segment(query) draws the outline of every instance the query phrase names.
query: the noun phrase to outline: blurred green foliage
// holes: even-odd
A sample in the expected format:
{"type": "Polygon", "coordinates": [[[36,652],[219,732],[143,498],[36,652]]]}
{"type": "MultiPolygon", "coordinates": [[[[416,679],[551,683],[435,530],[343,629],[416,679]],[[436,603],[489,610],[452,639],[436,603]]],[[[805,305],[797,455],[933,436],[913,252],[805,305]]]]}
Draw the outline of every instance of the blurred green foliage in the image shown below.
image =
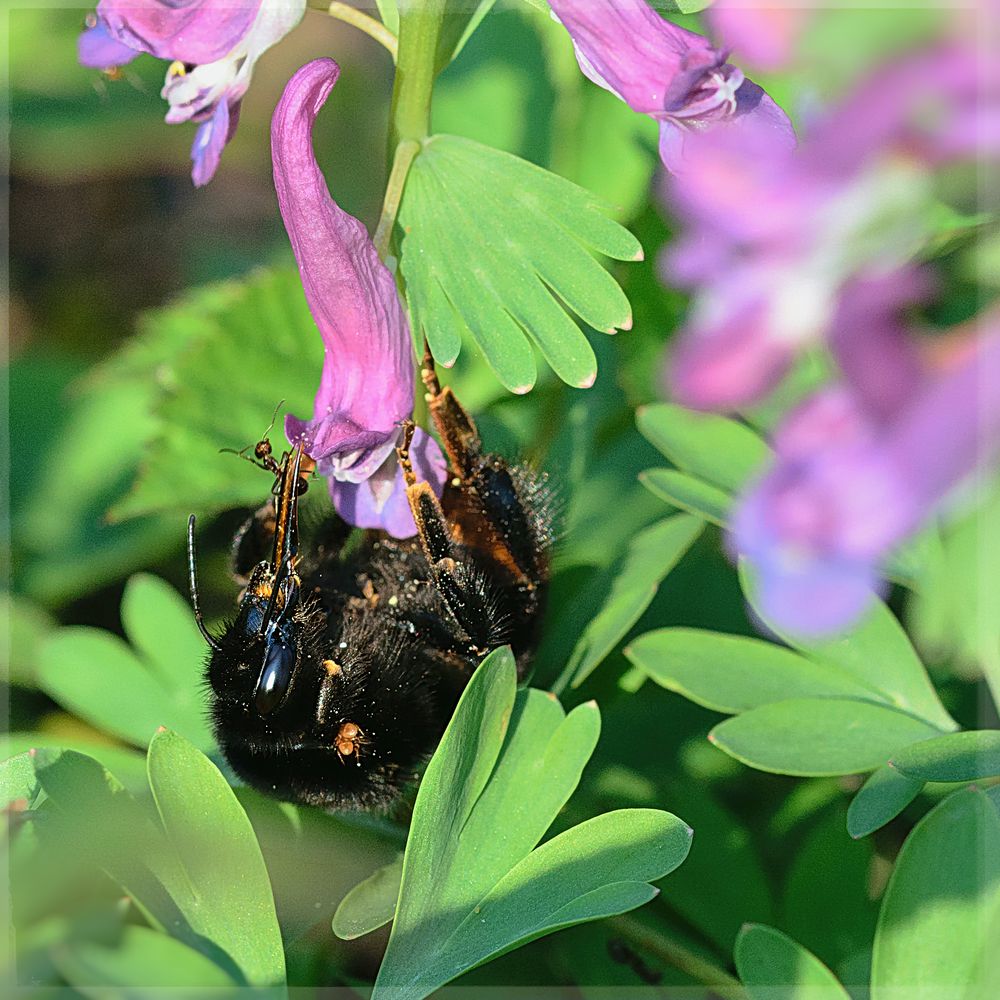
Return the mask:
{"type": "MultiPolygon", "coordinates": [[[[559,690],[567,713],[540,691],[514,693],[511,676],[481,672],[465,708],[513,703],[516,717],[478,745],[458,720],[419,793],[385,817],[333,816],[231,788],[202,711],[202,645],[183,600],[185,515],[199,513],[203,595],[210,618],[230,613],[236,592],[227,572],[229,541],[242,516],[266,497],[270,479],[230,454],[260,436],[281,399],[292,413],[309,411],[322,355],[291,262],[271,188],[267,122],[285,79],[309,57],[334,54],[344,69],[334,102],[316,126],[317,153],[339,203],[371,224],[382,200],[391,62],[370,40],[318,13],[261,61],[218,178],[196,193],[187,178],[191,128],[164,126],[160,63],[140,58],[116,82],[76,66],[74,46],[83,11],[25,8],[10,12],[11,199],[10,502],[9,696],[11,725],[0,764],[17,946],[6,967],[12,983],[63,988],[68,996],[115,995],[134,986],[356,986],[375,982],[387,938],[374,930],[393,910],[401,870],[403,913],[382,982],[411,982],[417,966],[428,988],[464,971],[460,985],[703,986],[775,1000],[870,986],[877,1000],[914,985],[992,997],[999,973],[980,936],[1000,920],[1000,799],[992,783],[997,775],[996,717],[983,695],[982,666],[997,664],[997,485],[980,484],[985,501],[900,555],[892,577],[904,582],[856,633],[824,648],[762,631],[750,583],[725,560],[720,535],[733,496],[767,457],[761,434],[826,368],[813,357],[747,423],[699,418],[657,401],[662,350],[684,312],[685,297],[655,279],[655,253],[672,235],[655,198],[656,126],[581,77],[565,33],[539,5],[502,4],[489,13],[436,85],[433,127],[527,159],[590,191],[643,245],[645,261],[612,265],[603,282],[608,326],[619,285],[630,303],[634,326],[614,339],[581,331],[598,365],[592,389],[571,389],[543,369],[530,395],[510,397],[471,340],[446,376],[476,415],[488,446],[549,468],[560,489],[564,527],[533,684],[559,690]],[[632,841],[668,842],[681,826],[664,808],[696,829],[689,856],[635,916],[573,927],[471,969],[542,929],[636,907],[684,852],[654,865],[632,841]],[[466,913],[472,850],[495,849],[482,898],[534,857],[540,869],[507,885],[503,926],[482,935],[466,913]],[[413,928],[440,915],[440,902],[414,858],[451,850],[445,898],[455,901],[448,948],[420,941],[413,928]],[[469,840],[447,841],[434,810],[456,805],[466,787],[440,780],[456,759],[491,781],[465,817],[469,840]],[[544,910],[574,869],[586,904],[544,910]],[[516,850],[493,839],[509,814],[525,826],[516,850]],[[568,726],[578,728],[564,754],[545,755],[568,726]],[[580,875],[590,833],[601,863],[580,875]],[[620,809],[643,814],[603,830],[620,809]]],[[[790,72],[760,79],[797,120],[884,56],[940,30],[942,13],[928,5],[906,10],[831,9],[816,16],[790,72]]],[[[939,228],[954,274],[971,272],[966,223],[944,214],[939,228]]],[[[571,359],[571,382],[592,372],[587,350],[571,359]]]]}

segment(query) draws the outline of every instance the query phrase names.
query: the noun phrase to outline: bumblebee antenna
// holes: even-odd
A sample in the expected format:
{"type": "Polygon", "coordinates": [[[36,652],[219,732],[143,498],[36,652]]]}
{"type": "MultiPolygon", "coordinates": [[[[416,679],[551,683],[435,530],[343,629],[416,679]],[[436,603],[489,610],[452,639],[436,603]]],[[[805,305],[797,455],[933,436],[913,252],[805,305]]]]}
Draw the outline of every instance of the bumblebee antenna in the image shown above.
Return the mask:
{"type": "Polygon", "coordinates": [[[204,623],[199,600],[197,581],[195,541],[195,529],[196,519],[195,515],[191,513],[188,523],[188,555],[189,587],[192,604],[197,625],[202,635],[210,647],[217,652],[221,650],[221,646],[208,630],[204,623]]]}

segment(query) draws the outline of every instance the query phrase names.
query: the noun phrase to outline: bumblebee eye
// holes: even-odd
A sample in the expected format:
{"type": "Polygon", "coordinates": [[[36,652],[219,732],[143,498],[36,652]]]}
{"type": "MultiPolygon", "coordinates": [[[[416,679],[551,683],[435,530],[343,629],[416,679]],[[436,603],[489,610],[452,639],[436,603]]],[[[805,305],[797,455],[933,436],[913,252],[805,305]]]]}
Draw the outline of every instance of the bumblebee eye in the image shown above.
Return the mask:
{"type": "Polygon", "coordinates": [[[296,660],[296,648],[294,643],[284,641],[280,639],[269,644],[263,669],[258,680],[254,696],[254,703],[259,715],[265,717],[272,713],[280,704],[287,693],[296,660]]]}

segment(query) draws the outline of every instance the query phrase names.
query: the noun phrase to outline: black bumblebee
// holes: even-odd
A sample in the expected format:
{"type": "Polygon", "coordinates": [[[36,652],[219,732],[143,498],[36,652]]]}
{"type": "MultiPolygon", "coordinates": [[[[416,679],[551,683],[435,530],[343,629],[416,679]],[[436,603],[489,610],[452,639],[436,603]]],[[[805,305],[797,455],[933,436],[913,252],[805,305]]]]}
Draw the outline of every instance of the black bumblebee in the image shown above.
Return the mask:
{"type": "Polygon", "coordinates": [[[553,533],[550,494],[545,477],[483,452],[476,427],[449,388],[441,389],[428,354],[422,372],[431,414],[449,462],[449,478],[440,502],[427,483],[416,483],[407,453],[414,427],[408,425],[397,450],[418,535],[403,542],[376,531],[365,531],[359,545],[348,545],[351,529],[334,515],[305,552],[299,537],[299,499],[312,463],[299,446],[277,463],[266,440],[256,446],[257,462],[276,475],[272,498],[250,521],[235,543],[235,573],[245,586],[235,620],[216,638],[204,626],[198,605],[193,538],[194,516],[189,520],[189,562],[192,596],[197,622],[212,649],[207,672],[216,737],[233,770],[250,785],[278,798],[338,809],[380,808],[390,804],[436,745],[471,674],[489,650],[510,643],[522,677],[533,652],[545,598],[553,533]],[[268,557],[251,566],[248,554],[269,541],[268,557]]]}

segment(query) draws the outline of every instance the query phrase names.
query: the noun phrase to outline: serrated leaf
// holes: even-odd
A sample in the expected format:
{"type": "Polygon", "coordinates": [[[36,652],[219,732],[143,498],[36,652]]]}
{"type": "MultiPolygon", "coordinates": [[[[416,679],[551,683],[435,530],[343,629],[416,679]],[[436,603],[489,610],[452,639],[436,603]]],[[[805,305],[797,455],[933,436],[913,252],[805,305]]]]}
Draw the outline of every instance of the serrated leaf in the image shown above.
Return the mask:
{"type": "Polygon", "coordinates": [[[229,785],[212,762],[183,737],[171,732],[160,732],[151,740],[147,761],[149,780],[162,830],[175,851],[185,874],[184,885],[167,886],[193,925],[230,956],[250,985],[269,986],[284,983],[284,953],[269,878],[252,826],[229,785]]]}
{"type": "Polygon", "coordinates": [[[740,559],[740,580],[745,596],[760,620],[778,637],[818,662],[831,664],[854,677],[871,689],[880,700],[925,719],[939,730],[953,730],[958,726],[944,708],[921,662],[900,623],[882,601],[875,600],[866,616],[850,632],[827,638],[796,636],[781,628],[765,614],[757,601],[754,572],[746,559],[740,559]]]}
{"type": "Polygon", "coordinates": [[[566,667],[566,673],[573,677],[572,686],[578,687],[612,651],[639,619],[654,597],[659,586],[703,531],[703,521],[686,514],[677,514],[655,524],[636,535],[630,543],[623,562],[604,604],[583,632],[572,653],[566,667]]]}
{"type": "Polygon", "coordinates": [[[890,763],[893,768],[912,778],[922,781],[955,782],[968,781],[1000,775],[1000,730],[982,730],[947,734],[910,745],[897,753],[890,763]]]}
{"type": "Polygon", "coordinates": [[[730,494],[739,491],[754,475],[759,473],[772,454],[764,440],[748,426],[721,416],[696,412],[674,404],[661,403],[642,407],[636,413],[637,426],[643,435],[681,470],[730,494]]]}
{"type": "Polygon", "coordinates": [[[608,210],[585,190],[513,155],[458,137],[439,134],[426,141],[408,176],[399,217],[404,233],[401,264],[417,341],[426,336],[437,359],[447,366],[456,358],[464,335],[472,337],[503,384],[513,392],[527,392],[536,381],[531,339],[560,378],[574,386],[590,386],[596,376],[596,358],[585,335],[566,313],[563,304],[594,328],[608,332],[631,325],[631,310],[619,286],[590,253],[595,252],[621,260],[635,259],[642,252],[632,236],[608,217],[608,210]]]}
{"type": "Polygon", "coordinates": [[[492,652],[472,678],[420,785],[405,854],[397,912],[373,996],[422,998],[465,971],[528,940],[563,926],[629,909],[649,899],[654,891],[647,883],[679,865],[688,847],[689,829],[672,815],[652,810],[630,810],[599,816],[532,850],[573,790],[596,742],[599,718],[594,704],[580,705],[567,717],[555,699],[538,691],[516,692],[516,673],[509,649],[492,652]]]}
{"type": "Polygon", "coordinates": [[[881,766],[903,747],[937,733],[928,723],[874,702],[840,698],[800,698],[766,704],[723,721],[711,731],[709,738],[714,744],[742,762],[760,770],[802,776],[827,776],[865,772],[881,766]]]}
{"type": "Polygon", "coordinates": [[[88,627],[59,628],[42,646],[39,656],[39,681],[44,690],[62,706],[97,727],[137,746],[145,746],[160,725],[178,730],[203,749],[212,750],[215,745],[205,706],[202,684],[204,649],[181,598],[166,584],[149,577],[139,577],[126,589],[122,612],[130,637],[138,640],[137,651],[112,633],[88,627]]]}
{"type": "Polygon", "coordinates": [[[848,994],[830,970],[814,955],[791,938],[776,929],[758,924],[747,924],[742,930],[736,943],[734,957],[737,970],[751,1000],[848,1000],[848,994]]]}
{"type": "Polygon", "coordinates": [[[713,710],[733,714],[771,703],[799,697],[871,697],[871,691],[847,674],[832,667],[818,664],[788,649],[760,640],[696,629],[666,628],[644,634],[634,641],[626,651],[627,658],[659,684],[713,710]]]}
{"type": "MultiPolygon", "coordinates": [[[[235,506],[259,506],[272,484],[268,476],[245,461],[220,449],[242,449],[263,434],[282,399],[287,413],[310,414],[322,364],[322,343],[306,305],[299,275],[293,267],[257,272],[246,280],[194,291],[172,307],[145,315],[141,340],[147,359],[158,358],[157,373],[163,390],[156,404],[157,430],[146,450],[135,487],[112,510],[113,517],[128,518],[155,511],[169,511],[185,516],[193,509],[202,514],[235,506]],[[201,334],[179,352],[174,329],[187,323],[201,334]]],[[[178,516],[177,538],[183,538],[184,521],[178,516]]],[[[279,413],[275,437],[281,435],[279,413]]]]}
{"type": "Polygon", "coordinates": [[[1000,917],[1000,816],[982,792],[971,787],[957,792],[942,801],[916,825],[900,851],[881,906],[872,955],[871,1000],[886,1000],[903,995],[947,996],[971,1000],[997,995],[996,934],[1000,917]]]}
{"type": "Polygon", "coordinates": [[[913,801],[923,788],[925,782],[907,776],[887,765],[883,765],[874,771],[854,796],[849,806],[847,816],[847,830],[854,839],[864,837],[885,825],[898,815],[913,801]]]}
{"type": "Polygon", "coordinates": [[[641,483],[654,494],[670,504],[722,527],[726,525],[732,498],[724,491],[694,476],[673,469],[655,468],[642,472],[639,477],[641,483]]]}

